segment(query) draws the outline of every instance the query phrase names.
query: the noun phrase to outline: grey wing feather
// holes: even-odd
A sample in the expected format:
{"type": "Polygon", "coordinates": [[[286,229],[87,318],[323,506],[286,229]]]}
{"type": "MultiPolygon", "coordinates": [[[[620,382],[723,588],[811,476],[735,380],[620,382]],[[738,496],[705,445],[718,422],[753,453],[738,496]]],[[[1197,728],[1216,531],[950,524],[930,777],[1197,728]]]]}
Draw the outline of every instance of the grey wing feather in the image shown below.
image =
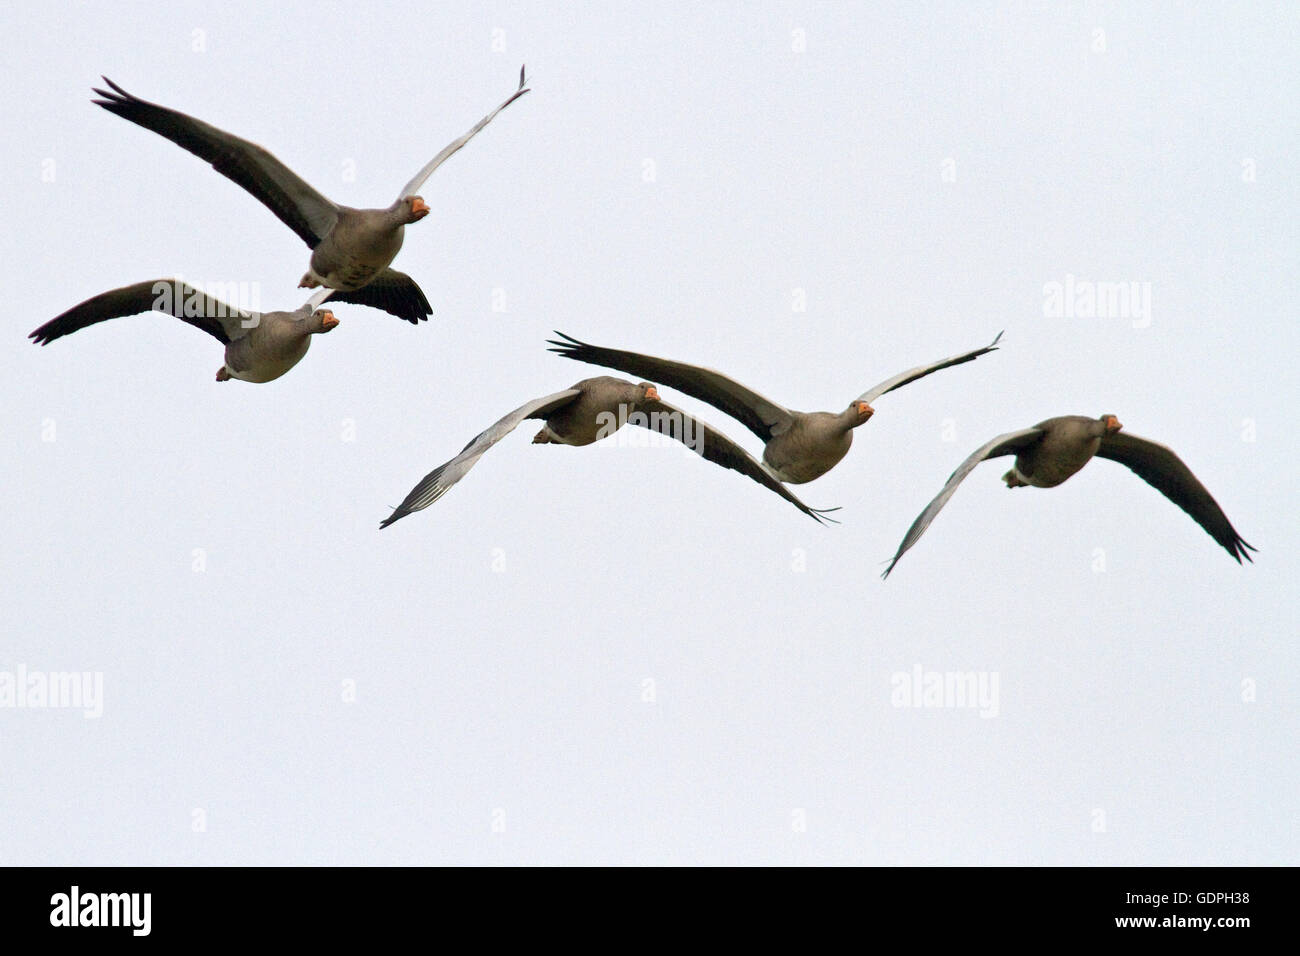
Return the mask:
{"type": "Polygon", "coordinates": [[[793,504],[802,512],[821,522],[835,520],[825,517],[826,513],[837,509],[813,509],[806,505],[777,478],[742,448],[716,429],[673,406],[663,402],[654,402],[637,406],[642,415],[631,415],[628,422],[671,437],[685,445],[697,454],[709,461],[747,476],[793,504]]]}
{"type": "Polygon", "coordinates": [[[360,289],[343,291],[335,290],[332,296],[333,301],[351,303],[379,309],[413,324],[426,320],[432,311],[427,299],[417,283],[408,275],[392,268],[386,268],[360,289]]]}
{"type": "Polygon", "coordinates": [[[1161,444],[1129,434],[1115,433],[1103,436],[1097,455],[1123,464],[1188,514],[1240,564],[1243,557],[1248,561],[1253,561],[1248,551],[1257,550],[1243,540],[1213,497],[1175,452],[1161,444]]]}
{"type": "Polygon", "coordinates": [[[525,88],[525,70],[521,67],[519,88],[495,109],[484,117],[464,135],[450,143],[416,174],[414,178],[404,186],[402,192],[397,196],[398,200],[415,195],[422,185],[439,166],[465,145],[503,110],[516,100],[531,90],[525,88]]]}
{"type": "Polygon", "coordinates": [[[637,353],[593,346],[556,331],[562,340],[548,340],[552,351],[564,357],[622,371],[659,385],[668,386],[714,406],[747,427],[765,442],[787,430],[792,420],[792,412],[715,370],[637,353]]]}
{"type": "Polygon", "coordinates": [[[313,311],[336,294],[338,290],[335,290],[328,287],[322,286],[313,293],[300,309],[304,309],[309,311],[313,311]]]}
{"type": "Polygon", "coordinates": [[[581,394],[581,389],[570,388],[532,401],[509,413],[471,440],[457,456],[436,468],[417,484],[390,516],[380,523],[380,529],[384,528],[410,513],[424,509],[436,501],[467,473],[484,453],[524,421],[531,418],[544,418],[553,411],[572,401],[581,394]]]}
{"type": "Polygon", "coordinates": [[[225,345],[245,334],[255,324],[260,314],[237,309],[178,280],[158,279],[134,284],[97,295],[75,306],[33,331],[29,336],[36,344],[45,345],[58,338],[103,321],[153,311],[169,314],[213,336],[225,345]]]}
{"type": "Polygon", "coordinates": [[[856,401],[870,403],[882,395],[926,376],[934,372],[973,360],[980,356],[997,349],[997,344],[1004,333],[1000,332],[988,346],[943,359],[902,372],[880,383],[861,395],[856,401]]]}
{"type": "Polygon", "coordinates": [[[915,520],[905,535],[896,553],[881,577],[886,578],[903,555],[916,543],[968,474],[979,464],[987,459],[1017,453],[1038,439],[1043,434],[1039,428],[1028,428],[1001,435],[993,439],[974,452],[952,473],[944,487],[915,520]]]}
{"type": "Polygon", "coordinates": [[[332,228],[338,219],[338,207],[308,184],[263,147],[235,136],[178,111],[139,99],[104,77],[111,91],[93,90],[102,98],[92,101],[101,107],[166,138],[211,164],[214,169],[242,187],[266,206],[313,249],[332,228]]]}

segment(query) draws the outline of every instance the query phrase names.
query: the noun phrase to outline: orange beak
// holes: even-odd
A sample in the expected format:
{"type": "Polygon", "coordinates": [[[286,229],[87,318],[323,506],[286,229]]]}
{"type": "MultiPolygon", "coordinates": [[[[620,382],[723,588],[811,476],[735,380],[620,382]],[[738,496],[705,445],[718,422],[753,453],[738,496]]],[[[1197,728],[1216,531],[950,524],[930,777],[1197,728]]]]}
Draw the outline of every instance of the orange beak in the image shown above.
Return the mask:
{"type": "Polygon", "coordinates": [[[650,386],[646,391],[645,396],[648,401],[660,401],[661,399],[656,387],[650,386]]]}
{"type": "Polygon", "coordinates": [[[859,414],[868,417],[868,418],[874,414],[874,410],[867,402],[858,402],[858,410],[859,414]]]}
{"type": "Polygon", "coordinates": [[[411,205],[411,210],[413,215],[421,216],[429,214],[430,208],[421,197],[413,197],[411,205]]]}
{"type": "Polygon", "coordinates": [[[1123,426],[1115,416],[1108,416],[1106,420],[1106,427],[1109,432],[1117,432],[1121,430],[1123,426]]]}
{"type": "Polygon", "coordinates": [[[339,320],[334,316],[332,312],[326,311],[322,317],[322,326],[323,330],[327,331],[333,328],[339,324],[339,320]]]}

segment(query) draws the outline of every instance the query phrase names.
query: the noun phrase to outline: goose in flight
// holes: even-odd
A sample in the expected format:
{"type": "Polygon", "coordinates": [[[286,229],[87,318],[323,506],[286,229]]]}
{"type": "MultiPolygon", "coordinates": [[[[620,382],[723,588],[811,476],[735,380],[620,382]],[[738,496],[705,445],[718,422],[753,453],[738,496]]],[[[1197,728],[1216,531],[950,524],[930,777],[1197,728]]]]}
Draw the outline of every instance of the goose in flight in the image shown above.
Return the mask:
{"type": "Polygon", "coordinates": [[[515,100],[527,93],[523,68],[518,89],[466,133],[445,147],[404,186],[395,201],[386,209],[356,209],[335,204],[304,181],[266,149],[175,110],[139,99],[104,76],[110,90],[94,89],[97,105],[168,139],[211,164],[214,169],[241,186],[270,209],[312,249],[309,267],[299,285],[311,288],[323,286],[336,290],[333,300],[376,307],[414,324],[425,319],[432,311],[422,289],[407,275],[388,267],[402,246],[405,225],[424,219],[430,209],[417,192],[430,175],[515,100]]]}
{"type": "Polygon", "coordinates": [[[675,438],[705,459],[726,468],[733,469],[768,488],[819,522],[834,520],[825,517],[826,511],[809,508],[769,473],[760,463],[721,433],[661,400],[655,386],[644,381],[638,384],[606,375],[580,381],[568,389],[530,401],[505,416],[470,441],[459,454],[434,470],[418,483],[380,527],[384,528],[408,514],[428,507],[465,476],[484,453],[526,420],[537,419],[545,422],[532,443],[586,446],[615,432],[627,422],[675,438]]]}
{"type": "Polygon", "coordinates": [[[317,291],[299,310],[260,313],[238,309],[179,280],[157,279],[134,284],[97,295],[70,309],[29,334],[29,338],[41,346],[93,324],[151,311],[168,314],[215,337],[225,348],[225,362],[216,374],[216,381],[236,379],[252,383],[265,383],[280,377],[300,361],[309,349],[312,335],[328,332],[340,323],[330,310],[317,308],[332,292],[327,289],[317,291]]]}
{"type": "Polygon", "coordinates": [[[826,473],[845,457],[852,443],[852,431],[873,416],[872,400],[939,370],[968,362],[996,349],[1002,332],[987,346],[902,372],[882,382],[853,400],[841,413],[793,411],[766,398],[721,373],[710,369],[636,353],[592,346],[557,331],[563,341],[550,340],[551,351],[571,359],[612,368],[670,386],[714,406],[741,422],[764,442],[763,462],[780,481],[793,484],[810,482],[826,473]]]}
{"type": "Polygon", "coordinates": [[[1188,514],[1240,564],[1243,558],[1253,561],[1248,551],[1257,550],[1242,539],[1212,496],[1180,458],[1168,447],[1146,439],[1120,433],[1122,426],[1115,415],[1107,414],[1095,419],[1078,415],[1055,417],[1028,428],[999,435],[974,452],[954,471],[943,488],[911,525],[883,576],[887,577],[904,553],[916,543],[965,477],[983,460],[1015,454],[1014,467],[1001,477],[1009,489],[1027,486],[1049,488],[1061,484],[1085,466],[1095,456],[1123,464],[1188,514]]]}

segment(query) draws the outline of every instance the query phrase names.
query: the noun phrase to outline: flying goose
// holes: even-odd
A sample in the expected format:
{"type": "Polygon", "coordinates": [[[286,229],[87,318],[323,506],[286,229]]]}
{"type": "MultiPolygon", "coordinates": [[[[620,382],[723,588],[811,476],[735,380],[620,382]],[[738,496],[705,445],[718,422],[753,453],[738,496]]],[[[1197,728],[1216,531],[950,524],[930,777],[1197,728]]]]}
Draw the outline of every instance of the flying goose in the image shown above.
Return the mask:
{"type": "Polygon", "coordinates": [[[544,425],[533,439],[533,443],[585,446],[614,433],[627,422],[675,438],[712,463],[741,472],[794,504],[799,510],[819,521],[834,520],[825,517],[826,511],[809,508],[739,446],[714,429],[661,400],[655,386],[645,381],[638,384],[605,375],[579,381],[568,389],[531,401],[509,413],[469,442],[460,453],[428,474],[379,527],[383,528],[409,514],[428,507],[462,479],[484,453],[528,418],[544,420],[544,425]]]}
{"type": "Polygon", "coordinates": [[[852,443],[852,430],[867,421],[875,412],[869,403],[882,395],[942,369],[971,361],[997,348],[1002,332],[987,346],[902,372],[876,385],[851,402],[842,413],[815,412],[809,413],[790,410],[764,397],[717,371],[636,353],[593,346],[556,331],[563,341],[550,340],[551,350],[567,358],[612,368],[650,379],[679,390],[712,405],[740,421],[765,442],[763,461],[780,481],[795,484],[810,482],[826,473],[845,457],[852,443]]]}
{"type": "Polygon", "coordinates": [[[97,105],[168,139],[211,164],[215,170],[237,183],[270,209],[314,250],[300,287],[324,286],[337,290],[333,300],[376,307],[414,324],[425,319],[432,311],[422,290],[407,274],[388,268],[403,244],[404,226],[426,217],[430,209],[417,192],[430,175],[515,100],[527,93],[523,68],[518,89],[463,136],[446,146],[403,187],[396,200],[386,209],[356,209],[332,203],[262,147],[171,109],[138,99],[104,76],[109,91],[94,88],[97,105]]]}
{"type": "Polygon", "coordinates": [[[904,553],[919,539],[965,477],[984,459],[1016,454],[1014,467],[1001,477],[1009,489],[1026,486],[1045,488],[1058,486],[1084,467],[1094,456],[1109,459],[1123,464],[1187,513],[1237,561],[1254,561],[1248,552],[1256,550],[1239,536],[1214,498],[1177,455],[1168,447],[1136,436],[1119,434],[1123,427],[1114,414],[1105,414],[1096,419],[1075,415],[1052,418],[1028,428],[999,435],[974,452],[952,474],[943,489],[914,521],[882,576],[887,577],[904,553]]]}
{"type": "Polygon", "coordinates": [[[340,323],[330,310],[316,308],[332,293],[327,288],[316,292],[299,310],[261,313],[237,309],[179,280],[157,279],[134,284],[97,295],[70,309],[29,334],[29,338],[41,346],[98,322],[153,311],[169,314],[217,338],[225,347],[225,362],[215,375],[218,382],[232,378],[253,383],[265,383],[280,377],[300,361],[309,348],[312,335],[328,332],[340,323]]]}

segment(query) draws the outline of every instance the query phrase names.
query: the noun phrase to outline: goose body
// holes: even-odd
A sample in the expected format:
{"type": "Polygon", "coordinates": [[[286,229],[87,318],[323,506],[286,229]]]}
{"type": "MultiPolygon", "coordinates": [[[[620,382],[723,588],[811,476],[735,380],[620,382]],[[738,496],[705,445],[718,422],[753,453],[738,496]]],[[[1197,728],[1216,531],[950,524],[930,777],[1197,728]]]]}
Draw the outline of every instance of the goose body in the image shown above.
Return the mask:
{"type": "Polygon", "coordinates": [[[308,269],[300,282],[300,287],[325,287],[346,291],[361,289],[369,284],[388,267],[403,246],[405,225],[427,215],[427,208],[413,221],[408,215],[408,206],[400,200],[387,210],[360,210],[340,206],[336,224],[313,250],[308,269]]]}
{"type": "Polygon", "coordinates": [[[852,406],[846,414],[792,412],[789,426],[768,440],[764,447],[763,461],[784,482],[794,484],[806,483],[820,477],[841,461],[851,448],[854,428],[871,415],[852,406]]]}
{"type": "Polygon", "coordinates": [[[1082,469],[1098,452],[1108,427],[1106,420],[1079,416],[1063,416],[1038,423],[1033,427],[1040,432],[1040,437],[1017,454],[1013,468],[1002,477],[1009,487],[1028,486],[1043,488],[1054,487],[1062,483],[1082,469]]]}

